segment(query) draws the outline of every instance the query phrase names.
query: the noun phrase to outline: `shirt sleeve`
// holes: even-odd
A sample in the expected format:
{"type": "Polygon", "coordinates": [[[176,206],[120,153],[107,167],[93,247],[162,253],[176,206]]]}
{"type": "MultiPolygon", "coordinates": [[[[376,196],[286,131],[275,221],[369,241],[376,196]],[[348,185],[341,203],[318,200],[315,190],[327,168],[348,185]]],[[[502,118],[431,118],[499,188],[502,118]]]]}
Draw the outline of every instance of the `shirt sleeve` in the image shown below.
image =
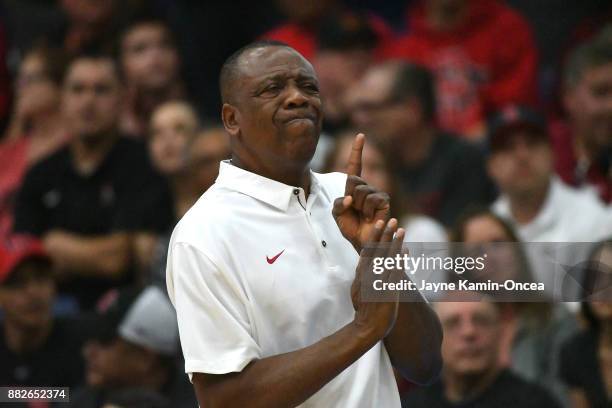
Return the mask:
{"type": "Polygon", "coordinates": [[[234,280],[226,273],[218,267],[201,251],[189,244],[180,242],[171,246],[168,260],[167,283],[169,295],[176,309],[181,343],[185,360],[185,372],[190,375],[195,372],[214,374],[222,374],[241,371],[249,362],[262,356],[260,348],[253,338],[251,325],[248,318],[246,302],[234,280]]]}

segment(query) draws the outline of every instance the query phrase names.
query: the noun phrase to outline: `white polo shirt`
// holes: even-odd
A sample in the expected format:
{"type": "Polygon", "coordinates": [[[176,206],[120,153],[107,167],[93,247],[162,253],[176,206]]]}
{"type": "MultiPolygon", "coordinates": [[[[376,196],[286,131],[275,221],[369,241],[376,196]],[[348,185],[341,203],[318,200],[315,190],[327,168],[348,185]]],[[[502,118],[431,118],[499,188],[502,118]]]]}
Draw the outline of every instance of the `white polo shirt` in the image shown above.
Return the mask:
{"type": "MultiPolygon", "coordinates": [[[[175,228],[170,243],[167,268],[167,285],[170,298],[177,312],[180,337],[185,359],[185,371],[218,374],[241,371],[250,361],[297,350],[308,346],[332,334],[353,320],[354,312],[350,296],[350,286],[354,278],[358,255],[349,242],[342,237],[331,213],[334,199],[344,195],[346,175],[341,173],[319,174],[312,172],[310,194],[307,202],[303,190],[249,172],[222,161],[216,182],[185,215],[175,228]]],[[[306,401],[301,407],[400,407],[400,400],[389,357],[381,341],[306,401]]]]}

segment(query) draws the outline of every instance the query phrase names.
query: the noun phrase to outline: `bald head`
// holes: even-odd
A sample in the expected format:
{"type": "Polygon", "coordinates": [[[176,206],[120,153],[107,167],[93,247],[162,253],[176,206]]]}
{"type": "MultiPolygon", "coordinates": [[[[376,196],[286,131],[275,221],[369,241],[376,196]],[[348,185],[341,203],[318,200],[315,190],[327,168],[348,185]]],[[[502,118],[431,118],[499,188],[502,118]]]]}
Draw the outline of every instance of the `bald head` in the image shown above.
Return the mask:
{"type": "Polygon", "coordinates": [[[268,40],[263,40],[250,43],[234,52],[234,53],[227,58],[221,68],[219,82],[222,103],[230,103],[233,101],[235,85],[239,80],[241,73],[241,67],[244,63],[244,60],[253,53],[271,47],[284,47],[291,49],[293,49],[286,44],[278,41],[268,40]]]}

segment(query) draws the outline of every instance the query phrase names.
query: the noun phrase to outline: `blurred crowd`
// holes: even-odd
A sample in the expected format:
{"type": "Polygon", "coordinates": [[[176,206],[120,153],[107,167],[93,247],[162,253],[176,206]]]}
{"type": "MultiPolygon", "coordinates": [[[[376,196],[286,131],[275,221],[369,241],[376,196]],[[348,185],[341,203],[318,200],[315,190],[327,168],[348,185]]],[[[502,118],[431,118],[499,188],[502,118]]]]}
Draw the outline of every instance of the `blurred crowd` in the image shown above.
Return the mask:
{"type": "MultiPolygon", "coordinates": [[[[230,158],[230,144],[220,120],[218,73],[223,60],[241,46],[256,40],[278,40],[295,48],[312,63],[318,75],[325,119],[312,169],[319,172],[342,171],[356,132],[366,133],[362,178],[392,196],[392,212],[406,229],[407,242],[465,242],[477,245],[500,242],[588,242],[587,251],[565,254],[569,263],[584,265],[577,276],[583,288],[601,297],[571,304],[543,302],[498,302],[488,294],[479,302],[435,302],[444,331],[444,368],[439,382],[423,388],[397,378],[405,407],[612,407],[612,17],[612,4],[603,0],[561,3],[500,0],[266,1],[4,0],[0,2],[0,357],[0,386],[68,386],[74,407],[170,407],[197,406],[183,366],[174,311],[167,298],[165,286],[166,251],[174,224],[215,181],[220,161],[230,158]]],[[[542,252],[525,250],[499,256],[498,268],[528,270],[525,281],[551,282],[553,272],[539,262],[542,252]]]]}

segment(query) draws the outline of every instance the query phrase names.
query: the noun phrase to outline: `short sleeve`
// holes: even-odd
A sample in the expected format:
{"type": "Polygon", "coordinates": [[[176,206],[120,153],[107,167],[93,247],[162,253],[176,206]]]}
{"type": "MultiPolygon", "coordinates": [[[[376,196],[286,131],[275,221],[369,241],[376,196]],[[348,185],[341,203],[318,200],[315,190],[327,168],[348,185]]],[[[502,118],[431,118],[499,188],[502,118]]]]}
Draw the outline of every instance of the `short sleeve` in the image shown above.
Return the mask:
{"type": "Polygon", "coordinates": [[[229,274],[219,268],[201,251],[187,243],[179,242],[171,245],[168,261],[167,279],[168,293],[176,309],[181,344],[185,360],[185,372],[189,374],[197,373],[222,374],[241,371],[249,362],[260,357],[261,351],[252,334],[251,325],[248,318],[246,302],[235,282],[229,274]]]}

